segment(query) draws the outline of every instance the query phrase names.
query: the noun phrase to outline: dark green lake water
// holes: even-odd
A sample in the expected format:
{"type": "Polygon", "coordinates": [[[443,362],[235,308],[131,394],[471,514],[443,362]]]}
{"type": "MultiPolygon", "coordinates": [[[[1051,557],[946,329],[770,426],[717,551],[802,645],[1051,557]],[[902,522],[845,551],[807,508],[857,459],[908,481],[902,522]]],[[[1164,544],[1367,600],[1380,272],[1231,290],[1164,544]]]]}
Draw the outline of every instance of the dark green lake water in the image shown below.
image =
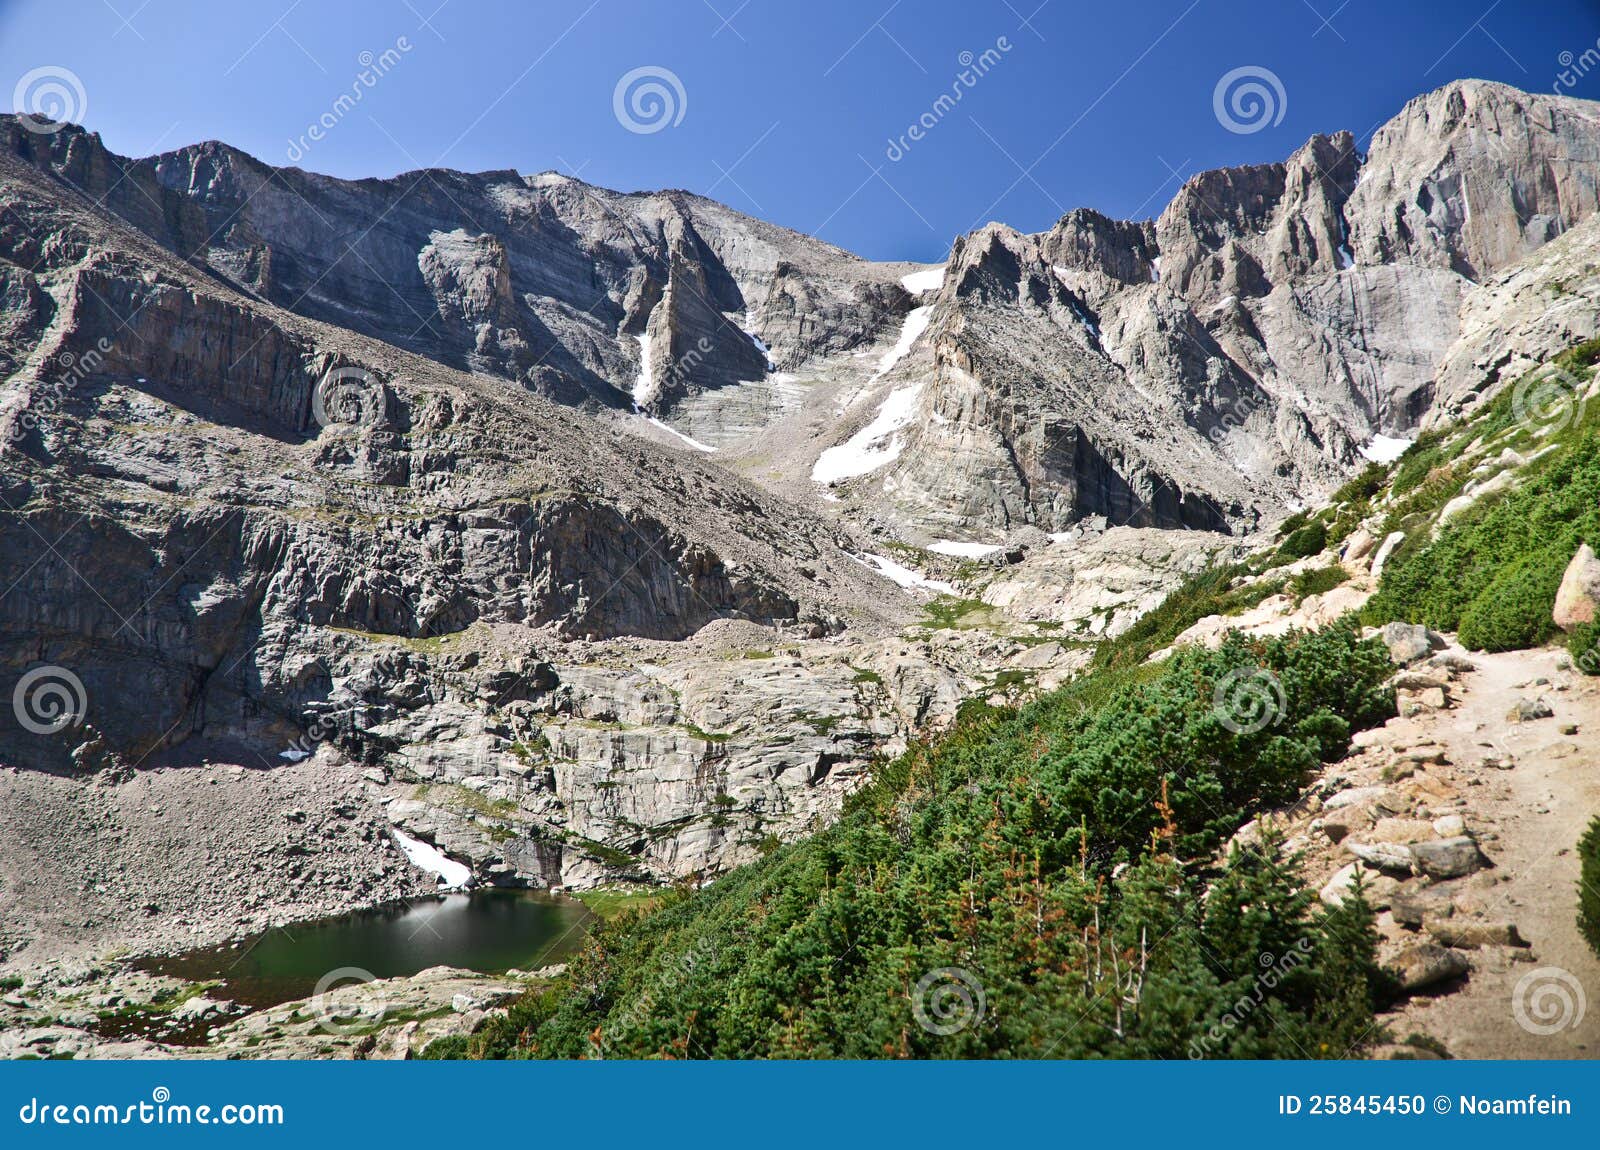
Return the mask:
{"type": "Polygon", "coordinates": [[[381,978],[409,975],[444,964],[494,974],[513,968],[532,969],[562,960],[580,945],[593,916],[580,902],[537,893],[518,891],[483,891],[454,895],[277,929],[237,945],[202,949],[175,956],[142,960],[140,968],[193,981],[223,980],[224,986],[211,994],[258,1008],[311,996],[319,979],[338,968],[357,967],[381,978]]]}

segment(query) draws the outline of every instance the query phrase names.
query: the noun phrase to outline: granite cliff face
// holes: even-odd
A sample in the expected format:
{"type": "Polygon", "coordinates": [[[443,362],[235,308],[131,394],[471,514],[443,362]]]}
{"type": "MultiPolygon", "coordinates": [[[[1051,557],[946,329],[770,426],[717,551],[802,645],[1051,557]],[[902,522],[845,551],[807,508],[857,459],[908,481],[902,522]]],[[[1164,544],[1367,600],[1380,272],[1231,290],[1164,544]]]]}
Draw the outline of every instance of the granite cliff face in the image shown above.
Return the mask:
{"type": "MultiPolygon", "coordinates": [[[[1201,173],[1189,180],[1155,222],[1121,222],[1086,211],[1071,212],[1047,233],[1028,236],[994,223],[955,242],[920,360],[907,372],[923,382],[897,458],[868,481],[905,527],[989,541],[1024,522],[1055,531],[1088,513],[1135,526],[1246,530],[1288,503],[1314,498],[1342,475],[1375,433],[1403,436],[1424,421],[1440,395],[1439,370],[1450,363],[1449,391],[1480,391],[1499,379],[1495,370],[1468,371],[1463,342],[1478,343],[1491,283],[1595,215],[1600,185],[1600,107],[1469,80],[1418,98],[1375,134],[1365,157],[1349,133],[1315,137],[1283,163],[1201,173]]],[[[1594,332],[1594,316],[1582,308],[1520,352],[1525,363],[1594,332]]]]}
{"type": "MultiPolygon", "coordinates": [[[[1592,104],[1464,81],[1411,102],[1360,154],[1348,133],[1315,137],[1285,162],[1196,175],[1153,222],[1074,211],[1039,235],[992,224],[956,239],[945,266],[876,264],[684,192],[620,195],[554,174],[424,172],[353,182],[271,167],[218,143],[127,161],[74,126],[42,135],[0,116],[0,690],[21,692],[39,671],[67,672],[65,713],[0,712],[0,760],[19,805],[50,811],[62,835],[0,835],[0,882],[116,865],[179,922],[186,912],[144,821],[120,854],[74,850],[101,815],[95,790],[155,778],[184,810],[266,817],[254,776],[294,766],[302,787],[324,769],[351,810],[265,864],[244,835],[208,840],[212,864],[239,875],[372,875],[389,844],[339,829],[388,823],[467,861],[480,881],[550,885],[705,878],[828,820],[877,759],[948,718],[964,697],[1060,682],[1084,657],[1070,642],[1118,630],[1245,532],[1340,480],[1368,442],[1471,407],[1528,364],[1595,333],[1600,111],[1592,104]],[[945,592],[988,604],[973,626],[942,626],[926,601],[945,592]]],[[[0,886],[0,951],[43,942],[54,890],[0,886]]],[[[249,925],[339,907],[301,887],[251,894],[249,925]]],[[[350,886],[355,902],[395,894],[398,872],[350,886]]]]}

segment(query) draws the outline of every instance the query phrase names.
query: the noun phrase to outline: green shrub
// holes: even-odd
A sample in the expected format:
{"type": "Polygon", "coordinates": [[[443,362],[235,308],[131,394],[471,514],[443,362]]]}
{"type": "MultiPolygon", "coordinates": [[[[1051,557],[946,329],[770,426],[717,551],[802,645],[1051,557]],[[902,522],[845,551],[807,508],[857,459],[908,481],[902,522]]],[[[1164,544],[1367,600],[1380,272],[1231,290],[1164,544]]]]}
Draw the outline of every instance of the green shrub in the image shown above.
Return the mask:
{"type": "Polygon", "coordinates": [[[1300,511],[1292,514],[1284,519],[1278,526],[1277,535],[1280,539],[1292,534],[1307,524],[1309,518],[1307,512],[1300,511]]]}
{"type": "Polygon", "coordinates": [[[1600,624],[1588,623],[1576,626],[1569,634],[1567,640],[1567,648],[1574,667],[1585,675],[1600,675],[1600,624]]]}
{"type": "Polygon", "coordinates": [[[1327,546],[1328,538],[1326,525],[1320,521],[1313,521],[1289,534],[1278,551],[1279,561],[1291,561],[1316,555],[1322,552],[1327,546]]]}
{"type": "Polygon", "coordinates": [[[1558,366],[1568,371],[1580,371],[1593,366],[1600,361],[1600,338],[1594,338],[1579,344],[1559,354],[1556,359],[1558,366]]]}
{"type": "Polygon", "coordinates": [[[1294,577],[1289,584],[1290,590],[1297,603],[1313,595],[1322,594],[1346,582],[1351,575],[1342,565],[1336,563],[1312,569],[1294,577]]]}
{"type": "Polygon", "coordinates": [[[1579,912],[1579,924],[1582,934],[1596,952],[1600,955],[1600,818],[1595,818],[1578,846],[1581,862],[1579,912]]]}
{"type": "Polygon", "coordinates": [[[1552,618],[1552,608],[1568,558],[1548,548],[1510,564],[1498,573],[1461,613],[1458,635],[1462,644],[1470,649],[1497,651],[1531,648],[1549,640],[1557,630],[1552,618]]]}
{"type": "Polygon", "coordinates": [[[1388,470],[1383,464],[1369,463],[1364,469],[1333,493],[1331,500],[1334,504],[1344,504],[1364,502],[1368,501],[1382,490],[1387,480],[1388,470]]]}
{"type": "Polygon", "coordinates": [[[1421,485],[1434,470],[1446,462],[1444,443],[1447,433],[1446,429],[1436,429],[1422,433],[1401,458],[1390,486],[1396,496],[1402,495],[1421,485]]]}

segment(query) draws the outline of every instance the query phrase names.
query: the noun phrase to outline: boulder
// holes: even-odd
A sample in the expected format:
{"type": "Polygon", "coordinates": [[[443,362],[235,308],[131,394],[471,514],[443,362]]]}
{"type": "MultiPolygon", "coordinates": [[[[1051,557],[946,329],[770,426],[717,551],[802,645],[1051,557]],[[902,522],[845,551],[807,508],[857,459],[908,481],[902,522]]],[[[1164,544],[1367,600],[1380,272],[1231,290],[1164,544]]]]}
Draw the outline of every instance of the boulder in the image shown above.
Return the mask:
{"type": "Polygon", "coordinates": [[[1346,839],[1342,846],[1361,861],[1379,870],[1408,875],[1413,871],[1413,858],[1411,849],[1407,845],[1381,842],[1357,842],[1346,839]]]}
{"type": "Polygon", "coordinates": [[[1530,944],[1520,936],[1515,923],[1479,921],[1459,919],[1429,920],[1426,925],[1427,933],[1443,946],[1474,950],[1483,946],[1504,946],[1525,947],[1530,944]]]}
{"type": "Polygon", "coordinates": [[[1458,951],[1430,942],[1411,945],[1400,951],[1388,965],[1394,969],[1404,990],[1420,990],[1465,975],[1472,967],[1467,956],[1458,951]]]}
{"type": "Polygon", "coordinates": [[[1397,531],[1389,534],[1378,548],[1371,565],[1371,575],[1375,581],[1381,579],[1383,568],[1395,549],[1405,539],[1405,532],[1397,531]]]}
{"type": "Polygon", "coordinates": [[[1354,893],[1356,882],[1359,876],[1367,903],[1376,911],[1387,909],[1399,885],[1395,879],[1375,872],[1359,863],[1352,863],[1343,867],[1332,876],[1319,892],[1319,898],[1326,905],[1333,907],[1341,906],[1354,893]]]}
{"type": "Polygon", "coordinates": [[[1428,665],[1442,669],[1452,674],[1469,673],[1476,670],[1476,664],[1460,652],[1445,650],[1434,656],[1428,661],[1428,665]]]}
{"type": "Polygon", "coordinates": [[[1403,666],[1423,658],[1445,646],[1443,638],[1422,625],[1399,622],[1391,622],[1381,629],[1381,638],[1388,650],[1392,661],[1403,666]]]}
{"type": "Polygon", "coordinates": [[[1518,723],[1553,717],[1554,711],[1543,697],[1531,700],[1520,697],[1508,712],[1506,717],[1508,721],[1518,723]]]}
{"type": "Polygon", "coordinates": [[[1411,844],[1410,853],[1419,872],[1435,879],[1446,879],[1464,876],[1481,868],[1485,861],[1474,839],[1464,834],[1455,837],[1411,844]]]}
{"type": "Polygon", "coordinates": [[[1434,890],[1409,883],[1391,896],[1389,909],[1395,923],[1412,928],[1420,928],[1427,922],[1449,918],[1455,909],[1449,898],[1434,890]]]}
{"type": "Polygon", "coordinates": [[[1448,814],[1435,819],[1432,824],[1434,831],[1440,838],[1449,839],[1464,836],[1467,832],[1467,825],[1464,817],[1458,814],[1448,814]]]}
{"type": "Polygon", "coordinates": [[[1346,542],[1342,556],[1343,561],[1350,563],[1357,561],[1369,555],[1376,543],[1374,536],[1365,527],[1358,527],[1350,536],[1346,542]]]}
{"type": "Polygon", "coordinates": [[[1596,607],[1600,602],[1600,560],[1588,544],[1584,542],[1578,549],[1566,569],[1557,593],[1553,610],[1553,621],[1566,632],[1582,624],[1593,623],[1596,618],[1596,607]]]}

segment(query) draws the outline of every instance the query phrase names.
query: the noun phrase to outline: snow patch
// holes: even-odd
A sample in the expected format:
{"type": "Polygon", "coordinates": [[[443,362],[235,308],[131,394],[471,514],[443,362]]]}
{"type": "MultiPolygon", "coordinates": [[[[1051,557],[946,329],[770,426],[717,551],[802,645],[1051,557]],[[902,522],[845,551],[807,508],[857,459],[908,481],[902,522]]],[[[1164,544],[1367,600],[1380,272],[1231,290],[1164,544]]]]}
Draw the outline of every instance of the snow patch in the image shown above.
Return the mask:
{"type": "Polygon", "coordinates": [[[744,316],[744,322],[741,328],[754,345],[762,354],[768,372],[772,371],[774,367],[769,348],[753,329],[755,325],[753,321],[754,317],[751,312],[747,310],[744,316]]]}
{"type": "Polygon", "coordinates": [[[636,407],[642,409],[654,400],[657,394],[657,386],[652,376],[650,358],[652,337],[646,332],[637,336],[640,350],[640,370],[633,387],[632,394],[633,401],[636,407]]]}
{"type": "Polygon", "coordinates": [[[881,357],[872,378],[874,380],[885,374],[901,359],[907,355],[916,341],[926,329],[931,317],[931,304],[913,309],[906,317],[895,345],[881,357]]]}
{"type": "Polygon", "coordinates": [[[930,552],[954,557],[969,558],[982,558],[995,553],[1001,549],[999,545],[987,545],[979,543],[944,540],[938,540],[927,548],[930,552]]]}
{"type": "Polygon", "coordinates": [[[279,753],[279,757],[290,762],[298,762],[311,756],[311,752],[303,749],[295,748],[291,748],[279,753]]]}
{"type": "Polygon", "coordinates": [[[1370,443],[1360,448],[1360,453],[1370,461],[1382,464],[1390,463],[1400,458],[1415,441],[1411,439],[1391,437],[1376,433],[1370,443]]]}
{"type": "Polygon", "coordinates": [[[869,553],[854,558],[888,578],[900,586],[908,589],[919,588],[937,591],[948,594],[955,594],[955,588],[948,583],[929,579],[921,574],[886,557],[869,553]]]}
{"type": "Polygon", "coordinates": [[[1162,257],[1156,255],[1151,262],[1151,282],[1159,282],[1161,278],[1162,262],[1162,257]]]}
{"type": "Polygon", "coordinates": [[[907,291],[915,295],[938,290],[942,285],[946,270],[944,264],[913,273],[901,277],[901,283],[907,291]]]}
{"type": "Polygon", "coordinates": [[[393,836],[411,864],[438,877],[440,889],[452,890],[464,888],[472,877],[470,868],[451,859],[432,845],[411,837],[396,828],[390,828],[393,836]]]}
{"type": "Polygon", "coordinates": [[[844,443],[827,449],[819,457],[812,471],[813,482],[828,483],[865,474],[889,464],[899,457],[904,445],[899,432],[911,422],[915,405],[922,391],[922,383],[893,390],[886,398],[873,420],[844,443]]]}
{"type": "Polygon", "coordinates": [[[648,423],[669,433],[693,449],[708,453],[716,452],[717,448],[700,442],[681,432],[661,420],[651,417],[646,417],[648,423]]]}

